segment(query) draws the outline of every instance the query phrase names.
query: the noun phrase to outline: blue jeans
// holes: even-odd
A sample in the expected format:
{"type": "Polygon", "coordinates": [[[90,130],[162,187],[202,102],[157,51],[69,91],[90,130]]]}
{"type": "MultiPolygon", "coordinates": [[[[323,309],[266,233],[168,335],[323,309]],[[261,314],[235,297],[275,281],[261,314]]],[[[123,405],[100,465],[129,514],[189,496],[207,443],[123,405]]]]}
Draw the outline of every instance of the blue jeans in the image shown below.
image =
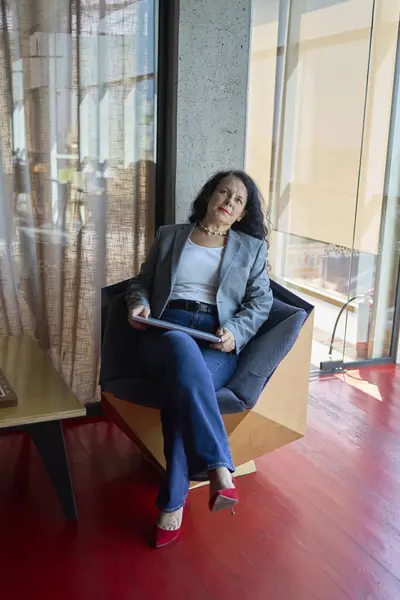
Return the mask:
{"type": "MultiPolygon", "coordinates": [[[[184,504],[189,488],[189,480],[200,481],[208,480],[208,471],[220,467],[226,467],[233,473],[234,468],[226,432],[217,401],[216,392],[227,383],[234,373],[237,362],[237,355],[218,351],[211,348],[208,343],[195,340],[187,334],[174,331],[164,331],[153,328],[149,328],[141,334],[140,355],[141,365],[147,377],[162,379],[165,389],[164,398],[161,408],[161,419],[164,441],[164,451],[166,462],[166,475],[157,500],[158,509],[168,512],[178,510],[184,504]]],[[[218,329],[218,321],[213,315],[168,308],[161,317],[165,320],[212,333],[218,329]]]]}

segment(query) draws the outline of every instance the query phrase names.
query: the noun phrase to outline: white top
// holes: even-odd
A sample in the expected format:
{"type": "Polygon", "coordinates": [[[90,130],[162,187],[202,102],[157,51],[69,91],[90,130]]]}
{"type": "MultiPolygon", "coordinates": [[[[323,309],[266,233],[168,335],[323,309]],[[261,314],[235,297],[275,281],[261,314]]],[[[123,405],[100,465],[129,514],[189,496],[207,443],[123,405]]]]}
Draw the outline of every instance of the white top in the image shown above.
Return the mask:
{"type": "Polygon", "coordinates": [[[194,243],[189,239],[184,248],[178,267],[175,284],[169,300],[176,300],[180,299],[196,301],[216,305],[216,296],[218,288],[219,273],[223,255],[224,247],[216,248],[211,248],[200,246],[194,243]]]}

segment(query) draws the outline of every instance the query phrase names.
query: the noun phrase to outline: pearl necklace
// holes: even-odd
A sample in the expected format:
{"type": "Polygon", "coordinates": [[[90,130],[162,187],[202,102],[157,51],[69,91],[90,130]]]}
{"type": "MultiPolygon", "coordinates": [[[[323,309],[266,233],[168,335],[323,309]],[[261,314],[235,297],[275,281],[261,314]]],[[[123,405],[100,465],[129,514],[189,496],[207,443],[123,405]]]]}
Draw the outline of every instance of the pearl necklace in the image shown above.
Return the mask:
{"type": "Polygon", "coordinates": [[[200,221],[199,220],[199,225],[207,234],[212,235],[222,236],[224,237],[228,235],[228,231],[224,232],[222,232],[214,231],[207,227],[200,221]]]}

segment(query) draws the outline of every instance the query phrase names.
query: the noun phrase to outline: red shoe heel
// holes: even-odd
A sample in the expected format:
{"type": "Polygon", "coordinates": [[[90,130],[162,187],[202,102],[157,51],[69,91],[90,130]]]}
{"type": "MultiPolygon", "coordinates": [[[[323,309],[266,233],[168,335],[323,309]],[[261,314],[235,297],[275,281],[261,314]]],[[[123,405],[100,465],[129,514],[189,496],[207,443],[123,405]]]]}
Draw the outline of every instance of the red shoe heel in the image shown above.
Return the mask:
{"type": "Polygon", "coordinates": [[[238,494],[236,488],[227,489],[219,490],[212,496],[209,502],[209,507],[212,512],[215,512],[229,508],[231,509],[232,514],[235,514],[234,510],[234,506],[238,503],[238,494]]]}
{"type": "Polygon", "coordinates": [[[166,530],[162,528],[155,524],[154,537],[154,548],[160,548],[168,545],[174,541],[178,538],[180,533],[181,527],[175,530],[166,530]]]}

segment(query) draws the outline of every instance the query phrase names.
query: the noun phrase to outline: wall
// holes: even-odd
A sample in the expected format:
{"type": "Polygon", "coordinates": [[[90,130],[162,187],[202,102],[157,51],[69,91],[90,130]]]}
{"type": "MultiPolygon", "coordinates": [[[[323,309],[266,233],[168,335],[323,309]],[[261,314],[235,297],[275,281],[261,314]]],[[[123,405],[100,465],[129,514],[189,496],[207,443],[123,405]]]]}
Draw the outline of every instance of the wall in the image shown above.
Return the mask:
{"type": "Polygon", "coordinates": [[[177,79],[177,117],[175,204],[168,218],[180,223],[186,221],[194,196],[209,176],[216,170],[230,168],[243,168],[244,164],[249,53],[250,41],[251,0],[181,0],[179,14],[178,68],[177,79]]]}

